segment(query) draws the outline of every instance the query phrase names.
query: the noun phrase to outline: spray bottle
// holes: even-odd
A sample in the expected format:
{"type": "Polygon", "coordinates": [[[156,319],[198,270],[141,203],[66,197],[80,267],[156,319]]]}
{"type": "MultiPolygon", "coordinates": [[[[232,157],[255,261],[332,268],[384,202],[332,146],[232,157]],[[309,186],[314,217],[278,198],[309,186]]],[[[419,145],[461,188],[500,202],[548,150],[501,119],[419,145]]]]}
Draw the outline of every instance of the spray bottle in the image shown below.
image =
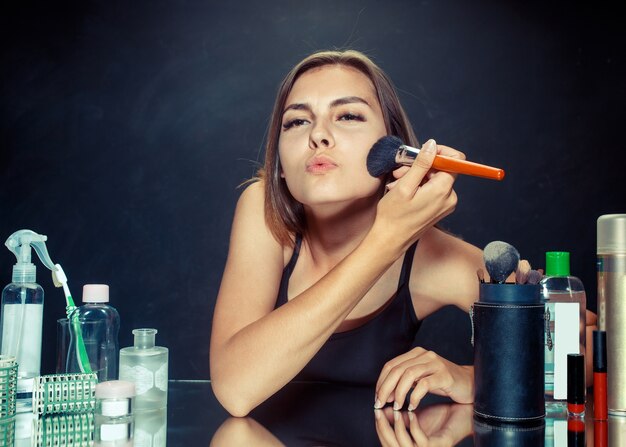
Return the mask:
{"type": "Polygon", "coordinates": [[[9,250],[15,254],[17,262],[13,267],[12,282],[5,287],[2,293],[0,329],[0,337],[1,355],[16,356],[18,365],[17,402],[17,412],[31,411],[33,379],[40,374],[43,316],[44,291],[41,286],[36,283],[36,266],[31,261],[31,248],[34,248],[42,263],[51,270],[55,269],[54,265],[50,259],[45,243],[48,237],[36,233],[30,230],[20,230],[10,235],[5,244],[9,250]]]}

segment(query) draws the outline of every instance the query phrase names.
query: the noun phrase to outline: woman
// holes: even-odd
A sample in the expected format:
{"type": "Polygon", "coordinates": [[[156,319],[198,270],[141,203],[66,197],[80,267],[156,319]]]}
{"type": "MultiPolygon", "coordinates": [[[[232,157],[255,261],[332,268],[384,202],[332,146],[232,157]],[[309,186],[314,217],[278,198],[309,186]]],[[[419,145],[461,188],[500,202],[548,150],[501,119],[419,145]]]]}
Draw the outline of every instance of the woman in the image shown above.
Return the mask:
{"type": "Polygon", "coordinates": [[[243,416],[294,378],[375,384],[375,408],[392,401],[399,410],[411,388],[409,411],[415,408],[427,392],[448,396],[460,404],[473,402],[473,367],[457,365],[421,347],[409,350],[420,321],[443,306],[453,304],[467,311],[478,295],[477,268],[484,268],[481,250],[434,227],[437,222],[454,210],[457,198],[453,188],[455,175],[430,169],[435,153],[464,159],[463,153],[428,140],[413,166],[397,169],[389,178],[372,178],[365,167],[368,150],[381,136],[394,135],[415,146],[416,138],[389,79],[369,58],[355,51],[314,53],[295,66],[280,86],[270,124],[265,163],[257,181],[249,185],[240,196],[234,217],[229,254],[215,308],[210,353],[212,386],[218,399],[232,415],[243,416]]]}

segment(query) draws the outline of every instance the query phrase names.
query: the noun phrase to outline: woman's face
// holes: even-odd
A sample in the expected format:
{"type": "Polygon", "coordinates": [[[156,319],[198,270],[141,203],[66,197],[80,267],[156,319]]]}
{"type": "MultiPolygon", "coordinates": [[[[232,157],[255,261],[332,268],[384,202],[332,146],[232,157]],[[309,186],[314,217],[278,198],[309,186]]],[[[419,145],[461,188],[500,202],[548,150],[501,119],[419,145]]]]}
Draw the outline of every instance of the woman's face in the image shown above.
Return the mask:
{"type": "Polygon", "coordinates": [[[306,206],[324,205],[375,196],[380,192],[381,180],[370,176],[366,167],[366,157],[373,144],[387,132],[373,84],[363,73],[351,67],[331,65],[313,69],[302,74],[295,83],[285,103],[279,140],[279,154],[283,176],[293,197],[306,206]]]}

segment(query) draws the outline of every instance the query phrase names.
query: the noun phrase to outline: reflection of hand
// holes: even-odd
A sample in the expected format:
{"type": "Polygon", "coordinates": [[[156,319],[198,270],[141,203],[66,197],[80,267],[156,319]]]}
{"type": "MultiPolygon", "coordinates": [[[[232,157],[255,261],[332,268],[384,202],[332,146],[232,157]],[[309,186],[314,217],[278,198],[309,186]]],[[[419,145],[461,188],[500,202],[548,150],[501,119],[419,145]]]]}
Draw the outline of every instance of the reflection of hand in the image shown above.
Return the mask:
{"type": "Polygon", "coordinates": [[[407,395],[411,390],[408,409],[412,410],[416,408],[423,397],[429,392],[442,396],[446,396],[458,403],[473,403],[473,367],[461,366],[447,360],[433,352],[418,347],[387,362],[383,368],[376,385],[375,408],[381,408],[385,402],[394,401],[394,409],[399,410],[404,403],[407,395]]]}
{"type": "Polygon", "coordinates": [[[435,447],[454,446],[472,433],[472,406],[460,404],[438,404],[426,407],[415,412],[404,412],[394,411],[388,407],[381,410],[375,409],[376,427],[380,442],[383,447],[435,447]]]}
{"type": "Polygon", "coordinates": [[[253,419],[248,417],[244,418],[230,417],[218,428],[211,441],[210,446],[220,447],[223,446],[272,446],[285,446],[266,429],[253,419]]]}

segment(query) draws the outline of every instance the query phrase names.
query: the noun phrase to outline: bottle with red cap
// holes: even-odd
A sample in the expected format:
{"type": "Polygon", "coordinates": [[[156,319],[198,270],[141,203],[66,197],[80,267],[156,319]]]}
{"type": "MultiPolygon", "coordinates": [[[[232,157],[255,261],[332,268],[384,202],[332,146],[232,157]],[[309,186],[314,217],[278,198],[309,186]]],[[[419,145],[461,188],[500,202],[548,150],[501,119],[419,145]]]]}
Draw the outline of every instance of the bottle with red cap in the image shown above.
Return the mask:
{"type": "MultiPolygon", "coordinates": [[[[70,321],[77,317],[92,371],[97,374],[99,382],[114,380],[118,379],[118,355],[119,349],[118,336],[120,324],[120,319],[117,310],[109,304],[109,286],[104,284],[88,284],[83,287],[83,305],[76,308],[69,317],[70,321]]],[[[67,372],[81,372],[79,366],[77,345],[76,340],[72,337],[68,351],[67,362],[67,372]]]]}

